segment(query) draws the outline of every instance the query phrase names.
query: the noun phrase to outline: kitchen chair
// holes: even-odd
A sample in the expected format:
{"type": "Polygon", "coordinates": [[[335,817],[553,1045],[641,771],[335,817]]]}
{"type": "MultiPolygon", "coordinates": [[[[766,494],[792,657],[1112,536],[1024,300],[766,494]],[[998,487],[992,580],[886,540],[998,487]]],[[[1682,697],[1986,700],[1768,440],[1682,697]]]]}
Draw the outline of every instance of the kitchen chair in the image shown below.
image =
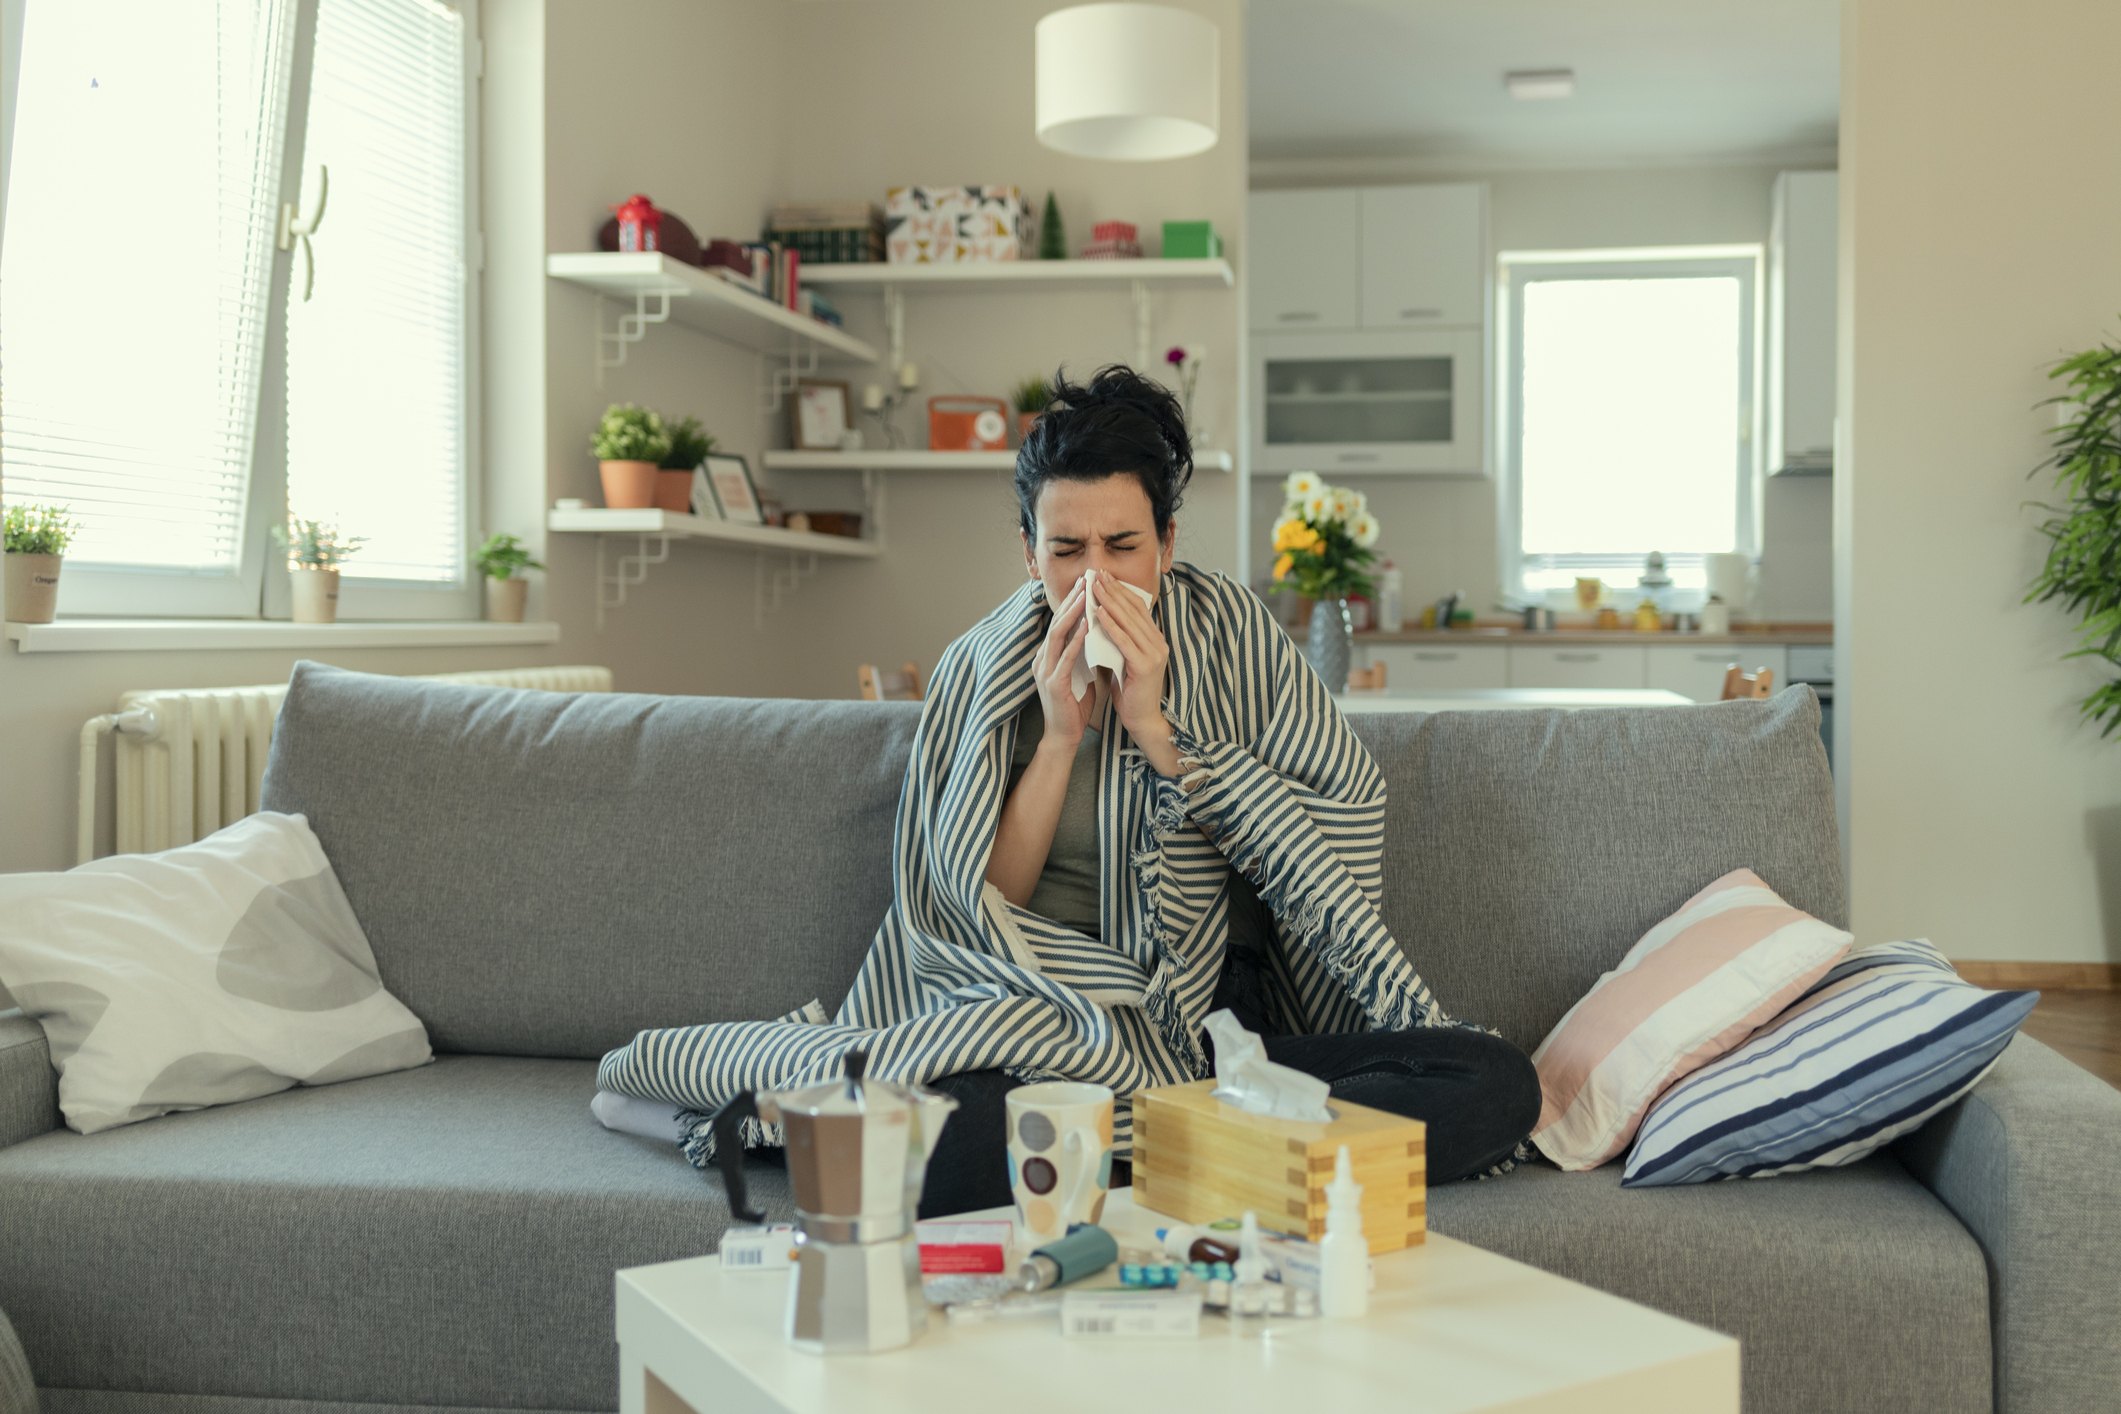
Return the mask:
{"type": "Polygon", "coordinates": [[[1387,667],[1381,662],[1367,669],[1350,669],[1347,684],[1348,690],[1383,690],[1386,686],[1387,667]]]}
{"type": "Polygon", "coordinates": [[[922,701],[924,694],[917,664],[908,661],[897,671],[885,671],[867,663],[859,666],[858,674],[863,700],[876,702],[889,701],[922,701]]]}
{"type": "Polygon", "coordinates": [[[1723,684],[1721,700],[1726,701],[1761,698],[1773,695],[1774,671],[1764,666],[1748,675],[1741,666],[1734,664],[1727,671],[1723,684]]]}

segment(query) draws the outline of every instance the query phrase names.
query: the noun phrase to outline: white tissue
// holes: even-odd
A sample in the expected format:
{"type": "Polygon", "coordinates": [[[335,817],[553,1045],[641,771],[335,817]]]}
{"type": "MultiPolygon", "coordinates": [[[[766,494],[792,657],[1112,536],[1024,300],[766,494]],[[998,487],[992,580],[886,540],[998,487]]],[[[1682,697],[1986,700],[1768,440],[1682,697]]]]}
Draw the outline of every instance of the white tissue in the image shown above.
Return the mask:
{"type": "MultiPolygon", "coordinates": [[[[1073,700],[1080,701],[1091,684],[1096,667],[1106,667],[1113,671],[1116,684],[1123,686],[1124,655],[1105,632],[1098,616],[1095,601],[1089,599],[1088,579],[1100,571],[1086,571],[1084,579],[1085,613],[1089,625],[1087,641],[1072,670],[1071,683],[1073,700]]],[[[1155,601],[1153,594],[1107,573],[1107,580],[1132,592],[1147,607],[1153,608],[1155,601]]],[[[1061,611],[1062,601],[1056,600],[1048,589],[1049,605],[1056,614],[1061,611]]]]}
{"type": "Polygon", "coordinates": [[[1207,1015],[1203,1024],[1213,1040],[1217,1084],[1212,1096],[1248,1112],[1293,1120],[1329,1122],[1333,1117],[1326,1103],[1329,1092],[1328,1082],[1267,1059],[1260,1037],[1246,1029],[1227,1007],[1207,1015]]]}

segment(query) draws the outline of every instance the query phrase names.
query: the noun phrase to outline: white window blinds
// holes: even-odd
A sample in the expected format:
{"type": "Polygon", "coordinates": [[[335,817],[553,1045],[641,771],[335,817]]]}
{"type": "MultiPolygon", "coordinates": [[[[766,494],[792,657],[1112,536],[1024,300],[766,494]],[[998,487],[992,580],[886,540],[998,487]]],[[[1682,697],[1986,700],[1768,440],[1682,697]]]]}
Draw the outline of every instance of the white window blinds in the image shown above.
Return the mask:
{"type": "Polygon", "coordinates": [[[283,0],[172,4],[164,0],[106,0],[97,4],[33,3],[26,14],[0,293],[6,353],[0,445],[8,500],[63,503],[84,526],[69,562],[233,577],[240,569],[269,284],[293,11],[283,0]]]}
{"type": "Polygon", "coordinates": [[[303,271],[298,257],[289,296],[287,503],[293,516],[330,522],[367,542],[345,568],[351,577],[452,584],[466,575],[468,204],[466,173],[466,32],[458,12],[429,0],[320,0],[304,154],[303,216],[316,206],[320,168],[329,168],[329,206],[313,240],[316,265],[312,298],[302,299],[303,271]]]}

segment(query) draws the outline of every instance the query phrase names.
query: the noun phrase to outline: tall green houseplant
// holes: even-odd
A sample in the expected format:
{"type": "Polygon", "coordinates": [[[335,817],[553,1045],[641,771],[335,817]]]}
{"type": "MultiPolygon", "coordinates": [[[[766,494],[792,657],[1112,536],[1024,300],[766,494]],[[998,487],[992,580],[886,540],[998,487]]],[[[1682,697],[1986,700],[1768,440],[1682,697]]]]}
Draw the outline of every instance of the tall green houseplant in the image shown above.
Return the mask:
{"type": "MultiPolygon", "coordinates": [[[[2068,389],[2047,402],[2065,406],[2071,418],[2054,432],[2054,453],[2031,473],[2053,469],[2061,504],[2039,503],[2051,516],[2039,528],[2051,541],[2046,561],[2025,602],[2058,602],[2079,619],[2079,646],[2066,657],[2095,657],[2121,672],[2121,349],[2103,345],[2061,361],[2049,374],[2068,389]]],[[[2102,737],[2121,731],[2121,675],[2103,684],[2080,704],[2086,718],[2100,724],[2102,737]]]]}

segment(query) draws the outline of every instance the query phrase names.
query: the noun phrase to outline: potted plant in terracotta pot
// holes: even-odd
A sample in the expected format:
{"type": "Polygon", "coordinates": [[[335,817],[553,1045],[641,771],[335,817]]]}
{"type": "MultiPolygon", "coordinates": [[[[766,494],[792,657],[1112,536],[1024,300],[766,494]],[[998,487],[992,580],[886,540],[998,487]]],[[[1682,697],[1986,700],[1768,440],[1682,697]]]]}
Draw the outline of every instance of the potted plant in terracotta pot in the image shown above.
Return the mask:
{"type": "Polygon", "coordinates": [[[592,440],[593,454],[598,458],[605,505],[612,508],[650,508],[656,505],[659,465],[672,448],[670,434],[658,413],[634,404],[613,404],[603,414],[592,440]]]}
{"type": "Polygon", "coordinates": [[[37,504],[7,505],[4,514],[5,604],[4,615],[7,620],[24,623],[50,623],[55,619],[56,599],[62,556],[80,526],[65,517],[62,507],[37,504]]]}
{"type": "Polygon", "coordinates": [[[328,625],[336,620],[340,575],[339,566],[365,542],[362,537],[343,537],[336,526],[313,520],[303,520],[290,515],[284,528],[274,527],[274,538],[287,552],[291,578],[293,622],[328,625]]]}
{"type": "Polygon", "coordinates": [[[680,513],[690,512],[695,470],[717,446],[717,439],[703,429],[697,418],[688,416],[669,425],[670,450],[661,460],[657,478],[656,507],[663,510],[680,513]]]}
{"type": "Polygon", "coordinates": [[[1029,435],[1032,427],[1047,408],[1051,400],[1049,385],[1043,375],[1022,380],[1011,389],[1011,403],[1015,412],[1019,446],[1029,435]]]}
{"type": "Polygon", "coordinates": [[[524,621],[528,581],[521,571],[529,569],[544,570],[544,566],[530,556],[528,549],[513,534],[497,533],[486,540],[474,557],[474,564],[484,580],[486,619],[495,622],[519,623],[524,621]]]}

